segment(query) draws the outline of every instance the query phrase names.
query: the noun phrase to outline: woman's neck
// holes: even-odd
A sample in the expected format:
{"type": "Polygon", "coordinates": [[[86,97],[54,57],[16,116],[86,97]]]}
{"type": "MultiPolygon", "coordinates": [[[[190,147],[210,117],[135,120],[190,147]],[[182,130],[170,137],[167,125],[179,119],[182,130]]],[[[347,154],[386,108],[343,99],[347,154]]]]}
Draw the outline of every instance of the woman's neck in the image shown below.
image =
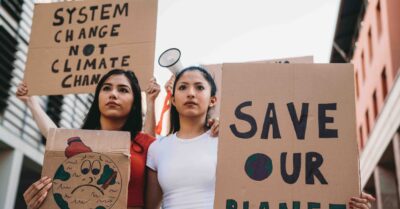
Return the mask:
{"type": "Polygon", "coordinates": [[[189,139],[193,138],[202,134],[206,131],[205,124],[206,117],[194,117],[196,118],[190,117],[184,117],[180,116],[179,118],[180,124],[180,128],[177,134],[178,137],[184,139],[189,139]]]}
{"type": "Polygon", "coordinates": [[[124,125],[126,121],[126,119],[112,119],[106,118],[101,116],[100,119],[101,130],[119,131],[121,130],[124,125]]]}

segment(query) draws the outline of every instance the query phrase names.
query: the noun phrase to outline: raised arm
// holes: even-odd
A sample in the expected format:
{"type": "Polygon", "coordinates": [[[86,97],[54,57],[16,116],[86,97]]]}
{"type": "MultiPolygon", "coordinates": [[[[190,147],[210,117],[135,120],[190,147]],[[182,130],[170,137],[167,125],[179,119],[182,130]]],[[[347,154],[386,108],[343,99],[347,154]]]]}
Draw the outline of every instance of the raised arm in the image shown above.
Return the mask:
{"type": "Polygon", "coordinates": [[[17,97],[27,105],[30,110],[35,121],[40,131],[45,138],[47,138],[49,129],[52,128],[57,128],[56,124],[54,123],[42,108],[39,103],[38,97],[34,96],[28,96],[28,88],[26,84],[25,83],[21,83],[18,87],[16,94],[17,97]]]}
{"type": "Polygon", "coordinates": [[[143,131],[148,134],[155,137],[155,128],[156,124],[155,115],[155,101],[160,91],[160,87],[156,82],[155,78],[152,78],[149,83],[148,87],[145,92],[146,92],[146,104],[147,106],[146,111],[143,131]]]}

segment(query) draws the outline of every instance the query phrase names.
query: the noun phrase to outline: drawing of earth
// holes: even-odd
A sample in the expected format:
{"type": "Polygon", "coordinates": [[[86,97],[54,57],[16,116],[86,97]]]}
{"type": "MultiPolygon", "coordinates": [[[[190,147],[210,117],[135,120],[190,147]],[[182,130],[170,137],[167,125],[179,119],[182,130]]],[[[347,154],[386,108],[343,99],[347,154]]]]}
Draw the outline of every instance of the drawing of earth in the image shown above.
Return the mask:
{"type": "Polygon", "coordinates": [[[122,181],[118,168],[114,162],[106,155],[94,152],[87,152],[85,153],[77,154],[65,160],[57,169],[53,178],[53,182],[52,191],[54,199],[60,209],[101,209],[112,208],[112,207],[118,199],[121,191],[122,181]]]}
{"type": "Polygon", "coordinates": [[[246,161],[245,166],[244,168],[247,175],[252,179],[256,181],[261,181],[267,178],[271,175],[273,168],[272,160],[266,155],[261,153],[256,153],[250,156],[249,156],[247,160],[246,161]]]}

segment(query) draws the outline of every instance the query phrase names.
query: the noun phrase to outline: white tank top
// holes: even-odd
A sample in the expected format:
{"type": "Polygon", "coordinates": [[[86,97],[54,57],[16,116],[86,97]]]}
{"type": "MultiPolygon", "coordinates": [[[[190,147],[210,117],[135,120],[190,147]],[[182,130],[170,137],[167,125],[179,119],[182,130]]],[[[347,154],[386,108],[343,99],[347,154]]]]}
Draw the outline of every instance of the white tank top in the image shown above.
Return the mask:
{"type": "Polygon", "coordinates": [[[180,139],[175,134],[160,138],[153,142],[148,150],[147,167],[157,172],[158,176],[158,180],[163,192],[163,200],[162,207],[165,209],[212,209],[214,203],[217,154],[218,139],[211,137],[209,131],[199,136],[191,139],[180,139]]]}

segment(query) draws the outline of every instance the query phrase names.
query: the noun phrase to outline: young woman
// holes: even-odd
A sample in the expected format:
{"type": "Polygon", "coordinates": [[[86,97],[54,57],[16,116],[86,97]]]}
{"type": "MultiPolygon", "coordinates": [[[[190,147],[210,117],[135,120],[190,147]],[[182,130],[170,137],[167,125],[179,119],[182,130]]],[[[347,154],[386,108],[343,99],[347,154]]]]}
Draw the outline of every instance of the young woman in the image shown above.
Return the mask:
{"type": "MultiPolygon", "coordinates": [[[[147,96],[147,112],[145,122],[145,132],[149,133],[152,135],[142,133],[142,115],[141,92],[137,78],[133,72],[115,69],[104,75],[97,85],[93,102],[82,125],[82,129],[103,130],[112,130],[129,131],[132,137],[131,150],[131,168],[136,168],[131,170],[130,180],[128,188],[128,208],[133,209],[142,209],[144,205],[145,165],[149,145],[154,141],[154,128],[155,124],[154,113],[154,102],[160,90],[158,84],[152,79],[146,92],[147,96]]],[[[21,84],[17,91],[17,96],[27,104],[43,135],[47,137],[48,129],[57,127],[46,114],[40,106],[35,97],[26,97],[28,90],[25,84],[21,84]]],[[[47,177],[43,178],[31,185],[24,194],[24,198],[27,204],[29,209],[35,209],[40,207],[46,197],[51,186],[51,179],[47,177]]]]}
{"type": "Polygon", "coordinates": [[[189,67],[180,72],[176,77],[172,91],[170,117],[170,134],[166,137],[159,139],[151,145],[149,149],[147,162],[148,172],[148,181],[146,197],[146,208],[153,209],[158,209],[163,199],[163,208],[177,208],[181,209],[190,208],[198,208],[205,209],[213,207],[215,184],[215,175],[217,159],[217,138],[212,137],[206,122],[208,110],[216,104],[216,86],[214,81],[208,72],[202,68],[198,67],[189,67]]]}
{"type": "MultiPolygon", "coordinates": [[[[170,131],[168,136],[157,140],[151,144],[148,152],[147,163],[148,170],[146,200],[146,209],[159,209],[162,201],[162,209],[212,209],[214,201],[216,168],[217,158],[217,147],[218,139],[211,136],[209,129],[206,125],[208,111],[216,104],[216,85],[212,77],[205,69],[198,67],[188,67],[180,72],[176,77],[172,90],[170,119],[171,123],[170,131]]],[[[367,209],[371,207],[369,201],[373,200],[372,196],[363,193],[360,197],[352,197],[349,203],[352,208],[367,209]]]]}

